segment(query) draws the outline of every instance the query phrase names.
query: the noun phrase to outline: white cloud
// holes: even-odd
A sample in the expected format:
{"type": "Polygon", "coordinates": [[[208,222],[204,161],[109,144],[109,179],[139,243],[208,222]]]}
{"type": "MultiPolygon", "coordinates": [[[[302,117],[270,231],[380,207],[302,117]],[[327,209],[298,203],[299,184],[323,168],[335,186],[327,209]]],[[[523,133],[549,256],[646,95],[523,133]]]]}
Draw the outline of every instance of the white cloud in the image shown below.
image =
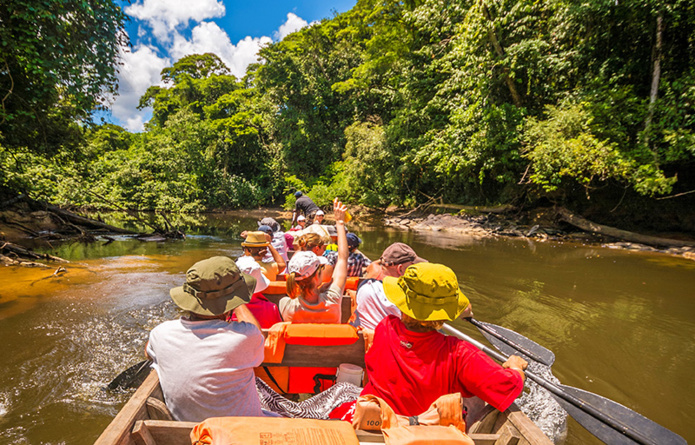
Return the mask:
{"type": "Polygon", "coordinates": [[[124,127],[131,132],[139,132],[144,130],[145,112],[138,112],[141,113],[126,119],[126,123],[124,127]]]}
{"type": "Polygon", "coordinates": [[[295,14],[291,12],[287,14],[287,21],[281,25],[278,30],[272,34],[276,41],[279,41],[283,39],[288,35],[305,27],[309,25],[308,22],[303,19],[295,14]]]}
{"type": "Polygon", "coordinates": [[[123,52],[121,56],[123,61],[119,74],[119,93],[111,107],[113,116],[121,122],[126,122],[125,127],[131,131],[142,131],[144,116],[149,112],[136,109],[140,98],[150,86],[161,84],[160,72],[166,67],[171,65],[171,59],[159,57],[153,48],[146,46],[138,46],[131,51],[123,52]]]}
{"type": "MultiPolygon", "coordinates": [[[[170,66],[184,56],[210,52],[218,55],[238,79],[243,77],[249,64],[257,62],[260,48],[273,42],[269,36],[254,37],[248,36],[233,45],[225,30],[221,29],[216,23],[204,20],[224,16],[225,8],[220,0],[198,0],[188,1],[166,0],[141,0],[125,9],[126,14],[147,23],[138,27],[138,41],[133,50],[122,54],[123,65],[119,74],[119,95],[112,105],[112,116],[130,131],[142,131],[144,122],[151,116],[152,109],[136,110],[140,98],[150,86],[161,84],[160,70],[170,66]],[[139,42],[148,38],[148,28],[152,28],[152,36],[168,57],[160,57],[154,46],[145,45],[139,42]],[[189,26],[190,21],[199,23],[192,29],[190,39],[183,36],[182,31],[189,26]]],[[[287,19],[272,35],[277,42],[289,34],[309,25],[305,20],[293,13],[287,13],[287,19]]]]}
{"type": "Polygon", "coordinates": [[[170,55],[177,60],[188,55],[205,53],[210,52],[216,54],[230,69],[233,74],[239,78],[243,77],[249,64],[254,63],[258,61],[257,53],[262,46],[271,43],[271,39],[267,37],[254,38],[248,37],[240,41],[236,45],[232,44],[227,34],[217,24],[210,22],[204,22],[193,28],[190,39],[186,39],[179,34],[174,35],[170,55]]]}
{"type": "Polygon", "coordinates": [[[196,0],[190,1],[168,0],[144,0],[125,8],[126,14],[148,23],[152,28],[154,36],[165,43],[171,37],[171,33],[181,26],[187,26],[190,21],[200,22],[207,19],[225,16],[225,6],[221,1],[213,0],[196,0]]]}

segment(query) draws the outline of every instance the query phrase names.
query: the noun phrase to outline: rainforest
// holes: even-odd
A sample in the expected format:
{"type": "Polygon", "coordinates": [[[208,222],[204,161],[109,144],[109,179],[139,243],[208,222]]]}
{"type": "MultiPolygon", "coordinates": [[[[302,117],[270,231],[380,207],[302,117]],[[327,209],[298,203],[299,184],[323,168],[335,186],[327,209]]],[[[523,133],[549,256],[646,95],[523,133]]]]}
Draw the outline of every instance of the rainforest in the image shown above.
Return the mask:
{"type": "Polygon", "coordinates": [[[361,0],[350,10],[305,28],[263,48],[242,79],[235,77],[215,53],[187,55],[161,71],[161,84],[151,86],[140,100],[140,108],[152,108],[152,117],[139,134],[94,119],[94,110],[108,108],[107,95],[116,93],[119,48],[128,46],[123,33],[124,13],[110,0],[77,1],[51,0],[39,6],[28,0],[12,0],[0,13],[0,197],[4,202],[20,194],[55,205],[96,210],[117,208],[175,213],[294,204],[293,192],[300,189],[324,207],[337,195],[349,203],[375,208],[412,207],[428,202],[465,205],[564,206],[595,220],[629,229],[695,232],[695,4],[686,0],[601,0],[583,3],[567,0],[498,0],[476,1],[418,0],[361,0]]]}

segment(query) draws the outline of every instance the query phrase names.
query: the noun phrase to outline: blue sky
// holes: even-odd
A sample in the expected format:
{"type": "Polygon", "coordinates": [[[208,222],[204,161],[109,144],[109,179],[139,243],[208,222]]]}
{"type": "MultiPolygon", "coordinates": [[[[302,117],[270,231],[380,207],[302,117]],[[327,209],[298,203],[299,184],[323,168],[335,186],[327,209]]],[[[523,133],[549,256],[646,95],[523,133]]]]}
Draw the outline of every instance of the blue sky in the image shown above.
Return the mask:
{"type": "Polygon", "coordinates": [[[110,112],[98,114],[106,120],[122,126],[131,131],[142,131],[144,123],[151,117],[151,110],[136,110],[139,99],[149,86],[160,84],[160,71],[188,54],[212,52],[218,55],[238,77],[243,76],[247,66],[257,60],[256,55],[259,48],[271,42],[280,40],[290,33],[319,20],[332,17],[334,12],[343,13],[356,5],[356,0],[276,0],[254,1],[220,0],[134,0],[129,5],[126,1],[121,3],[130,20],[126,28],[133,48],[122,52],[122,65],[119,71],[119,95],[112,100],[110,112]]]}

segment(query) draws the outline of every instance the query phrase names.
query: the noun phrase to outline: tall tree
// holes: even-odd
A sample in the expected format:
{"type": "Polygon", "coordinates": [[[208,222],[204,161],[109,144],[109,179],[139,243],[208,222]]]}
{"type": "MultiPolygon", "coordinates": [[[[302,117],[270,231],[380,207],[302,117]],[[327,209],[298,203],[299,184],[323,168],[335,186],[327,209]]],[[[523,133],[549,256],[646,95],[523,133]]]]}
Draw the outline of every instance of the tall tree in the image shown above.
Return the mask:
{"type": "Polygon", "coordinates": [[[343,14],[293,33],[281,41],[262,49],[259,54],[265,63],[256,67],[254,84],[262,95],[267,95],[277,108],[273,135],[282,145],[283,160],[290,173],[305,178],[320,177],[332,163],[340,159],[345,143],[344,129],[352,123],[355,107],[353,96],[337,85],[351,78],[351,70],[361,63],[361,53],[355,42],[359,38],[350,27],[351,15],[343,14]]]}
{"type": "Polygon", "coordinates": [[[103,104],[106,96],[116,92],[116,78],[119,49],[128,44],[124,29],[125,14],[112,0],[47,0],[40,2],[29,0],[3,0],[0,10],[0,144],[9,149],[26,147],[35,152],[52,153],[62,146],[76,142],[80,131],[75,122],[88,120],[95,108],[103,104]]]}

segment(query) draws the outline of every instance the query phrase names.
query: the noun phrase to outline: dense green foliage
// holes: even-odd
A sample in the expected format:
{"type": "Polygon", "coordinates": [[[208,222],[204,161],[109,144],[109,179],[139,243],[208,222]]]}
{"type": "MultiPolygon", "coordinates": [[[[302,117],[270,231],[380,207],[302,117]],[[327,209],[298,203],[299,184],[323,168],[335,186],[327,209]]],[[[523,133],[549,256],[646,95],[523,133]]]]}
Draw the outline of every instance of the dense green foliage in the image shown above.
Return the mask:
{"type": "Polygon", "coordinates": [[[250,66],[244,80],[235,79],[217,56],[210,54],[187,56],[162,72],[163,87],[151,86],[139,104],[154,110],[145,132],[133,135],[108,125],[89,131],[79,167],[58,157],[22,171],[19,166],[28,160],[18,157],[0,159],[16,183],[58,201],[97,206],[110,201],[133,208],[180,209],[187,210],[278,203],[292,204],[294,190],[302,189],[323,206],[336,195],[366,205],[413,204],[434,198],[461,204],[509,202],[544,197],[562,201],[579,187],[588,197],[598,188],[611,186],[647,197],[683,192],[683,177],[692,179],[695,168],[695,4],[688,0],[599,0],[581,3],[568,0],[497,0],[452,2],[445,0],[360,0],[351,11],[301,30],[261,50],[261,63],[250,66]],[[33,175],[45,178],[32,184],[27,178],[33,175]]]}
{"type": "Polygon", "coordinates": [[[128,42],[123,29],[125,17],[120,7],[111,0],[46,0],[39,2],[28,0],[3,0],[0,15],[0,144],[8,150],[28,149],[36,153],[54,153],[62,147],[73,147],[80,142],[81,131],[77,123],[91,119],[92,110],[104,102],[106,95],[116,92],[116,69],[119,49],[128,42]]]}

